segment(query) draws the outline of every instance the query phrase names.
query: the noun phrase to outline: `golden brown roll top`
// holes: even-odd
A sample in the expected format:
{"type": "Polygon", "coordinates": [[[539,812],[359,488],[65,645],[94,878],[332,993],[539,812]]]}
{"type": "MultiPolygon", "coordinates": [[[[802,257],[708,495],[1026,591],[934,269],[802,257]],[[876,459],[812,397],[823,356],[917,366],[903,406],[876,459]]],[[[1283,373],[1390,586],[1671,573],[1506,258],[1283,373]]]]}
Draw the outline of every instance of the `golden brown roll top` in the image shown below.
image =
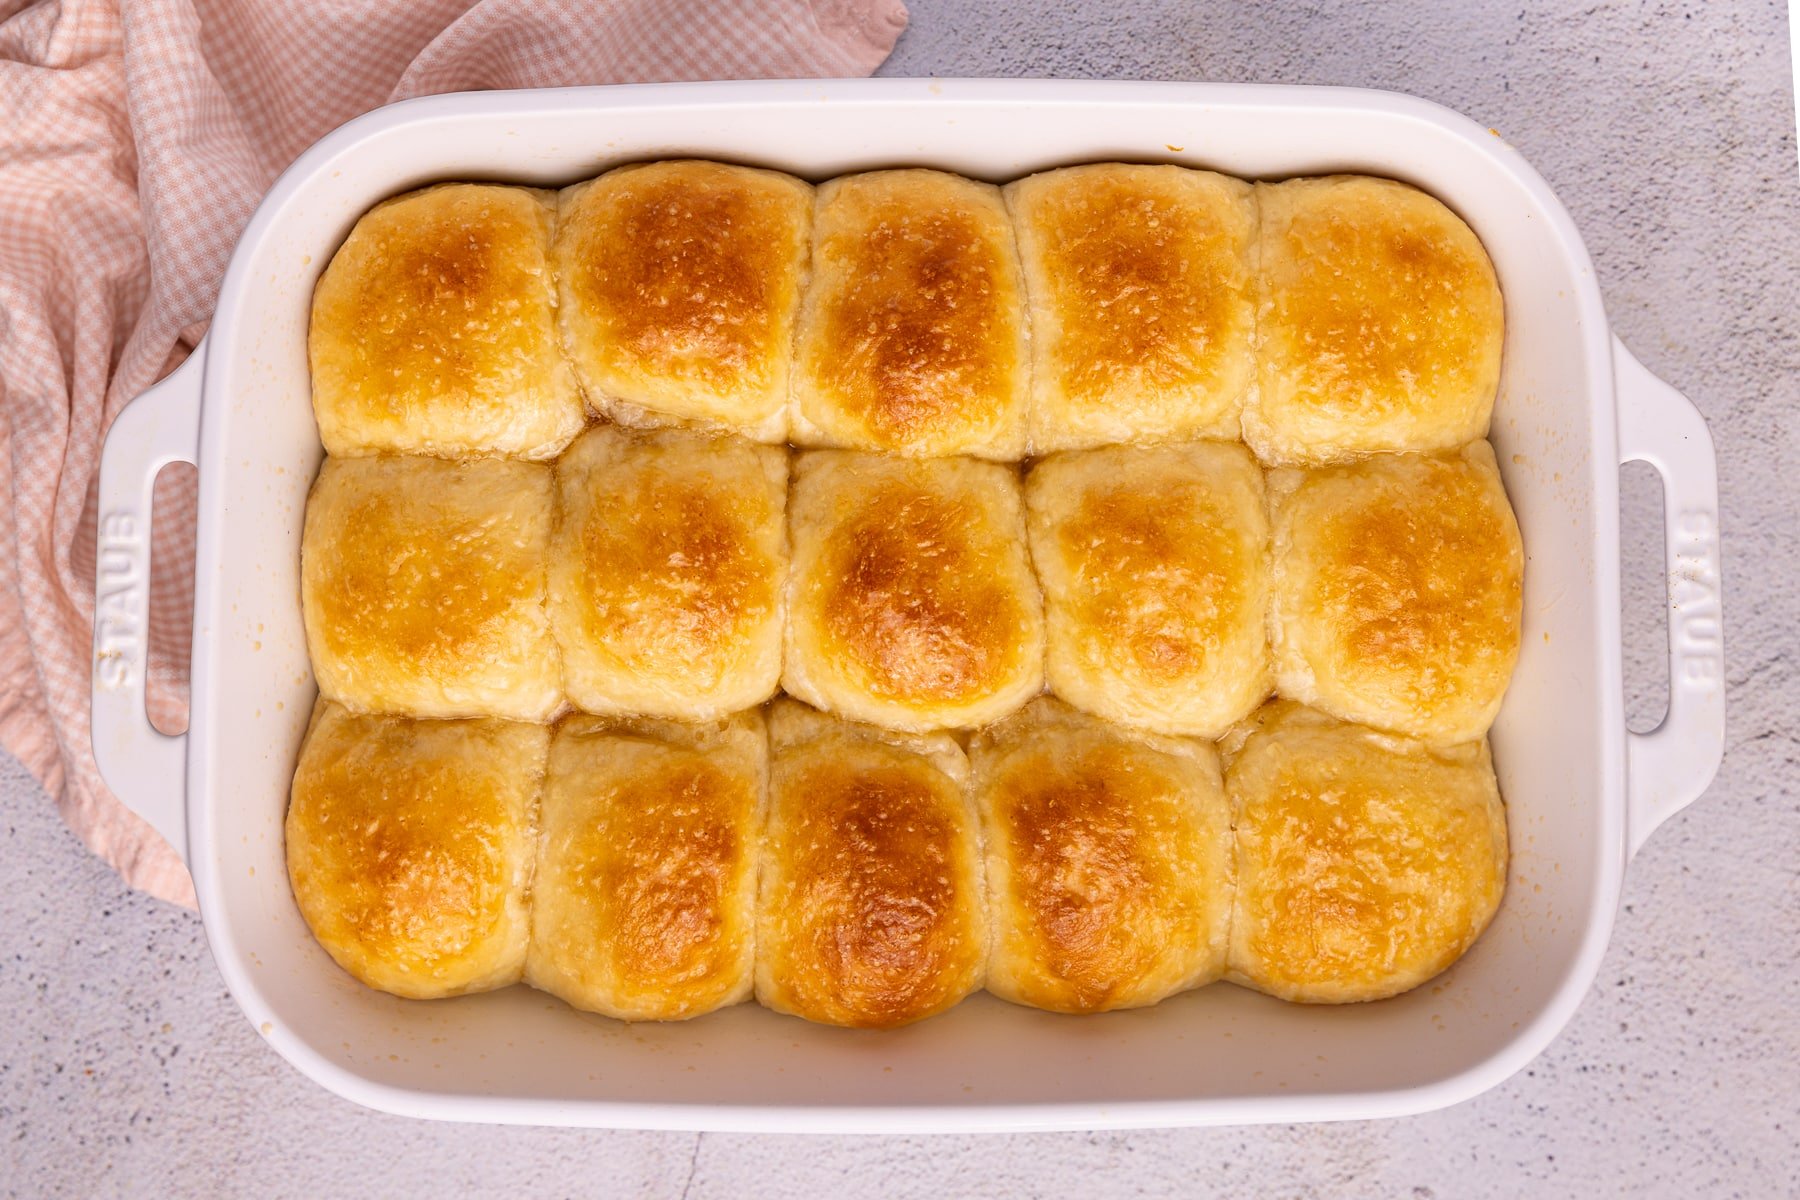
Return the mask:
{"type": "Polygon", "coordinates": [[[1492,264],[1475,234],[1439,200],[1402,183],[1361,176],[1338,176],[1258,186],[1261,205],[1257,390],[1243,417],[1243,435],[1262,460],[1274,464],[1320,463],[1371,452],[1444,449],[1486,436],[1497,386],[1503,337],[1503,303],[1492,264]]]}
{"type": "Polygon", "coordinates": [[[1284,999],[1316,1004],[1382,999],[1416,987],[1446,969],[1476,941],[1498,907],[1505,885],[1507,842],[1505,817],[1485,740],[1437,748],[1341,722],[1288,701],[1266,706],[1227,741],[1226,783],[1235,825],[1237,889],[1229,956],[1229,978],[1284,999]]]}
{"type": "Polygon", "coordinates": [[[550,618],[562,654],[568,698],[577,707],[594,712],[706,720],[761,703],[774,693],[779,680],[787,555],[785,521],[787,453],[731,437],[681,431],[639,432],[602,424],[582,436],[558,462],[559,512],[549,571],[550,618]]]}
{"type": "Polygon", "coordinates": [[[811,275],[799,322],[793,383],[793,440],[799,444],[891,451],[920,456],[963,454],[1014,461],[1025,454],[1028,368],[1023,288],[1012,227],[998,188],[942,172],[899,169],[834,179],[817,190],[811,275]]]}
{"type": "Polygon", "coordinates": [[[1110,163],[1071,167],[1028,177],[1006,188],[1015,224],[1030,303],[1033,355],[1031,446],[1038,453],[1112,443],[1237,436],[1240,408],[1252,378],[1253,304],[1250,253],[1256,218],[1251,186],[1237,179],[1175,166],[1110,163]]]}
{"type": "Polygon", "coordinates": [[[1206,741],[1133,735],[1047,698],[977,735],[971,748],[975,797],[985,831],[989,918],[994,937],[986,988],[1012,1002],[1064,1012],[1090,1012],[1147,1005],[1221,976],[1233,894],[1231,833],[1216,753],[1206,741]]]}
{"type": "Polygon", "coordinates": [[[551,530],[552,472],[545,464],[493,459],[456,463],[420,457],[326,458],[308,499],[302,542],[302,605],[310,655],[321,694],[356,710],[437,717],[494,716],[544,721],[562,704],[558,655],[545,617],[546,559],[551,530]]]}
{"type": "Polygon", "coordinates": [[[977,820],[964,793],[968,762],[948,735],[898,735],[849,724],[784,699],[769,712],[772,755],[769,816],[763,843],[758,908],[756,991],[758,1001],[773,1010],[828,1024],[877,1028],[903,1025],[947,1009],[979,987],[987,949],[977,820]]]}
{"type": "Polygon", "coordinates": [[[812,200],[811,186],[777,172],[686,159],[624,166],[562,192],[554,258],[561,294],[559,317],[565,344],[590,404],[624,424],[693,424],[729,430],[769,443],[784,442],[794,321],[807,262],[812,200]]]}
{"type": "Polygon", "coordinates": [[[1041,601],[1029,565],[1018,479],[1009,467],[966,459],[907,460],[841,451],[816,451],[799,456],[789,505],[793,556],[783,686],[787,692],[821,708],[891,728],[915,730],[983,724],[1016,708],[1042,688],[1043,624],[1041,601]]]}
{"type": "Polygon", "coordinates": [[[1507,833],[1485,741],[1518,654],[1523,551],[1485,432],[1498,378],[1503,313],[1492,267],[1470,229],[1434,199],[1393,181],[1341,177],[1256,186],[1184,167],[1102,164],[1051,171],[1001,189],[933,170],[878,171],[811,186],[774,171],[674,160],[624,167],[562,192],[451,184],[390,200],[360,221],[318,284],[310,340],[318,421],[328,451],[304,518],[301,601],[321,698],[297,768],[288,819],[289,869],[300,910],[332,956],[365,983],[408,997],[455,995],[524,979],[580,1008],[630,1020],[686,1018],[755,995],[775,1010],[842,1026],[893,1027],[945,1010],[982,984],[1019,1004],[1075,1013],[1144,1005],[1221,976],[1301,1002],[1348,1002],[1404,992],[1452,963],[1487,926],[1503,890],[1507,833]],[[582,393],[608,421],[579,437],[582,393]],[[546,727],[567,695],[586,714],[546,727]],[[1229,729],[1225,778],[1209,742],[1229,729]],[[978,729],[965,753],[943,728],[978,729]]]}
{"type": "Polygon", "coordinates": [[[544,770],[548,732],[544,727],[493,720],[444,722],[356,715],[329,701],[320,701],[302,748],[286,820],[286,854],[294,898],[316,938],[338,963],[366,985],[409,998],[434,998],[488,990],[519,981],[529,934],[528,895],[532,865],[532,827],[544,770]]]}
{"type": "Polygon", "coordinates": [[[1132,727],[1165,733],[1216,737],[1260,703],[1271,687],[1266,628],[1269,570],[1262,472],[1241,444],[1193,443],[1163,448],[1115,447],[1054,456],[1039,463],[1027,478],[1026,493],[1032,555],[1045,596],[1048,682],[1055,693],[1078,707],[1132,727]]]}
{"type": "Polygon", "coordinates": [[[1347,719],[1442,743],[1481,738],[1496,717],[1519,651],[1523,562],[1519,533],[1488,443],[1477,442],[1447,454],[1377,456],[1355,464],[1270,474],[1274,545],[1273,635],[1280,693],[1347,719]]]}
{"type": "Polygon", "coordinates": [[[323,273],[314,294],[309,340],[315,414],[325,448],[331,454],[413,453],[450,457],[491,454],[553,458],[584,424],[583,406],[571,371],[555,342],[555,288],[548,260],[554,197],[547,193],[512,187],[452,183],[385,201],[360,219],[323,273]]]}
{"type": "Polygon", "coordinates": [[[592,407],[627,425],[697,424],[780,443],[790,427],[801,444],[1016,460],[1026,452],[1239,435],[1269,464],[1313,464],[1379,452],[1445,449],[1485,435],[1499,376],[1504,310],[1493,267],[1475,234],[1436,198],[1393,180],[1343,175],[1258,185],[1180,166],[1100,163],[1043,172],[1000,189],[940,171],[875,171],[811,186],[777,172],[692,159],[622,166],[559,194],[484,184],[440,185],[384,202],[359,221],[317,285],[310,339],[316,413],[328,452],[553,457],[582,426],[577,380],[592,407]]]}
{"type": "Polygon", "coordinates": [[[560,724],[552,744],[541,817],[526,982],[584,1009],[628,1020],[683,1020],[747,998],[752,987],[756,872],[767,764],[767,743],[761,713],[753,710],[716,723],[699,725],[572,716],[560,724]]]}

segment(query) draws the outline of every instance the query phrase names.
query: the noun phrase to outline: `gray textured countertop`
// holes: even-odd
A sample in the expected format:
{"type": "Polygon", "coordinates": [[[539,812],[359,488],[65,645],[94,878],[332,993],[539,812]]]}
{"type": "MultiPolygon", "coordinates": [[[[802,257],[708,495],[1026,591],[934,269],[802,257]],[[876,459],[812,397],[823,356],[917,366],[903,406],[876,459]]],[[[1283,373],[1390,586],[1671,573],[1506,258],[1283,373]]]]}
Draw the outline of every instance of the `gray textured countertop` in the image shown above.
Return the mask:
{"type": "MultiPolygon", "coordinates": [[[[227,998],[195,916],[129,893],[61,827],[43,794],[15,762],[0,755],[0,1189],[17,1194],[450,1195],[501,1189],[521,1195],[817,1196],[1074,1195],[1516,1196],[1521,1194],[1800,1195],[1800,1030],[1792,1011],[1800,985],[1799,586],[1794,469],[1800,458],[1800,216],[1785,11],[1780,3],[1519,3],[1511,5],[1081,1],[1059,13],[1011,0],[912,0],[913,22],[884,74],[1092,76],[1366,85],[1408,91],[1448,104],[1499,130],[1535,164],[1572,210],[1595,260],[1614,327],[1648,366],[1695,399],[1718,440],[1723,491],[1730,731],[1724,770],[1708,797],[1657,833],[1630,867],[1619,924],[1597,985],[1564,1035],[1532,1067],[1483,1097],[1444,1112],[1402,1121],[1230,1130],[921,1139],[816,1139],[451,1127],[368,1114],[319,1090],[278,1059],[227,998]]],[[[1627,665],[1640,726],[1660,674],[1658,492],[1647,473],[1627,476],[1627,665]]]]}

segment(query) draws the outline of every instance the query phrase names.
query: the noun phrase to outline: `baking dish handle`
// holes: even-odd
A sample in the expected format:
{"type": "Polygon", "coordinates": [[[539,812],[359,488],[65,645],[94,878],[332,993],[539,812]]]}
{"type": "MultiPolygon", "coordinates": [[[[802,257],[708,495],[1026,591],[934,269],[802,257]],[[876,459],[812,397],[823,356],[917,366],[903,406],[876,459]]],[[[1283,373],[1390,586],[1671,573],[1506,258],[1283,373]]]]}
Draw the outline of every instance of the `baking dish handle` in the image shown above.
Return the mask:
{"type": "Polygon", "coordinates": [[[1663,481],[1669,645],[1669,707],[1665,719],[1650,733],[1628,735],[1629,846],[1633,855],[1661,823],[1701,796],[1713,779],[1722,759],[1725,730],[1718,495],[1715,447],[1703,418],[1690,401],[1651,373],[1615,338],[1613,343],[1621,462],[1642,461],[1654,467],[1663,481]]]}
{"type": "Polygon", "coordinates": [[[204,338],[181,367],[127,405],[112,424],[104,444],[99,481],[96,565],[96,593],[91,684],[92,747],[103,780],[124,805],[148,822],[186,862],[186,735],[166,735],[150,724],[145,704],[148,640],[152,499],[157,474],[173,462],[197,463],[204,338]]]}

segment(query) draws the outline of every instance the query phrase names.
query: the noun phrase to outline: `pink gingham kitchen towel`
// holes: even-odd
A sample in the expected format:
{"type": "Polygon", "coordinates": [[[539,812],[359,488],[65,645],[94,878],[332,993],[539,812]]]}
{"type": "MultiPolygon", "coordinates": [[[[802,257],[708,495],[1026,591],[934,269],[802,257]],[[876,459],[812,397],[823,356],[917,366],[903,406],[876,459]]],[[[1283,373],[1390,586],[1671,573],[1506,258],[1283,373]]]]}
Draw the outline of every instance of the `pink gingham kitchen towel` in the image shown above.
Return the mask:
{"type": "MultiPolygon", "coordinates": [[[[89,742],[88,669],[93,602],[95,481],[103,432],[120,408],[179,363],[205,330],[232,246],[268,184],[311,142],[356,114],[394,100],[447,91],[669,80],[867,75],[886,57],[907,21],[902,0],[404,0],[379,5],[358,0],[71,0],[30,4],[0,0],[0,742],[41,780],[72,828],[134,887],[192,906],[193,885],[169,845],[112,797],[98,776],[89,742]]],[[[152,554],[151,717],[163,728],[181,727],[191,600],[193,473],[160,479],[152,554]]]]}

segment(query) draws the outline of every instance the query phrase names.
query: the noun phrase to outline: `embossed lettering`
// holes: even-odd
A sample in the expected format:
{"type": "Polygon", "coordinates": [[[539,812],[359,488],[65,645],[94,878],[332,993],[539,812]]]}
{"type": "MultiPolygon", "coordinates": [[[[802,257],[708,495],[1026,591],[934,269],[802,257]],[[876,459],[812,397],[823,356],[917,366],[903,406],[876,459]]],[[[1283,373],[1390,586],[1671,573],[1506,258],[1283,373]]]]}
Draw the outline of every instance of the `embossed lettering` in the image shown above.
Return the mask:
{"type": "Polygon", "coordinates": [[[139,533],[140,523],[132,512],[118,511],[103,514],[98,523],[97,572],[99,583],[95,619],[95,676],[100,686],[120,690],[132,684],[137,662],[142,658],[144,549],[139,533]]]}
{"type": "Polygon", "coordinates": [[[132,574],[134,567],[132,550],[128,548],[102,543],[98,550],[98,561],[99,573],[103,576],[113,577],[128,576],[132,574]]]}
{"type": "Polygon", "coordinates": [[[1682,536],[1695,541],[1711,541],[1716,535],[1716,526],[1712,513],[1702,510],[1686,510],[1680,516],[1678,522],[1678,531],[1682,536]]]}
{"type": "Polygon", "coordinates": [[[1701,685],[1715,684],[1719,681],[1721,662],[1716,655],[1703,655],[1701,656],[1684,656],[1682,660],[1682,676],[1688,682],[1701,685]]]}
{"type": "Polygon", "coordinates": [[[109,688],[117,689],[126,687],[131,679],[130,662],[126,657],[115,652],[102,652],[97,661],[96,668],[102,685],[109,688]]]}
{"type": "Polygon", "coordinates": [[[1723,676],[1716,519],[1708,510],[1685,510],[1677,517],[1671,567],[1671,612],[1676,623],[1674,640],[1680,662],[1678,682],[1700,688],[1717,687],[1723,676]]]}

